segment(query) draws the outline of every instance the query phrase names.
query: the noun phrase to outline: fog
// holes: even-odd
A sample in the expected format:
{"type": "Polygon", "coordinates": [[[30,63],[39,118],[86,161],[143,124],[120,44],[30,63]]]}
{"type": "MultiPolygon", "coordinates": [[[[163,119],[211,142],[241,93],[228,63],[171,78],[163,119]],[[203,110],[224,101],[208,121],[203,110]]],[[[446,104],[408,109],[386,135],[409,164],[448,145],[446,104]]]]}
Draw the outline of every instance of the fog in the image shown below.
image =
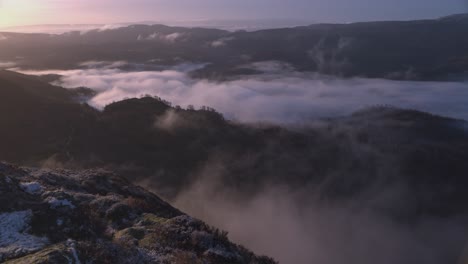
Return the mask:
{"type": "MultiPolygon", "coordinates": [[[[231,161],[227,158],[221,161],[207,161],[204,170],[193,173],[197,180],[171,201],[178,208],[230,233],[229,238],[247,247],[255,252],[273,257],[281,263],[362,264],[432,264],[463,263],[468,231],[465,218],[430,216],[413,220],[398,221],[391,210],[412,212],[413,193],[402,183],[387,184],[381,189],[372,190],[365,194],[338,202],[319,199],[320,191],[308,185],[296,190],[277,183],[257,188],[254,194],[232,189],[222,183],[223,167],[231,161]]],[[[203,68],[204,64],[186,64],[165,67],[158,71],[125,71],[119,68],[126,66],[126,62],[106,62],[92,61],[81,63],[80,69],[64,71],[22,71],[31,74],[58,74],[62,76],[56,84],[69,88],[88,86],[99,93],[89,100],[89,104],[100,109],[113,102],[146,94],[158,96],[174,104],[186,107],[191,104],[196,107],[209,106],[223,113],[226,117],[244,122],[257,122],[261,121],[288,124],[315,118],[347,115],[364,107],[376,105],[389,105],[420,110],[451,117],[468,119],[468,90],[464,82],[415,82],[360,78],[344,79],[312,73],[297,72],[289,65],[277,62],[260,62],[244,66],[264,73],[250,76],[240,76],[224,82],[217,82],[190,78],[189,73],[194,70],[203,68]]],[[[350,146],[339,146],[351,149],[351,154],[363,161],[379,164],[374,176],[383,178],[397,172],[397,159],[367,144],[352,141],[350,146]]],[[[171,132],[198,125],[171,110],[155,120],[153,127],[171,132]]],[[[346,166],[336,162],[331,173],[323,176],[326,182],[336,174],[346,174],[346,166]]],[[[146,179],[140,183],[146,187],[153,187],[158,185],[146,179]]],[[[326,131],[333,140],[330,129],[320,130],[321,123],[317,122],[317,131],[326,131]]],[[[247,156],[233,162],[249,164],[247,156]]],[[[359,178],[358,171],[346,176],[359,178]]],[[[281,178],[287,181],[288,174],[281,178]]]]}
{"type": "Polygon", "coordinates": [[[450,117],[468,119],[468,106],[465,101],[468,96],[467,82],[421,82],[358,78],[344,79],[312,73],[295,72],[290,66],[275,62],[264,62],[244,66],[261,70],[264,74],[244,76],[225,82],[217,82],[206,80],[197,80],[189,77],[188,72],[205,66],[201,64],[186,64],[169,67],[159,71],[126,71],[116,68],[122,66],[122,62],[84,62],[86,68],[66,71],[43,71],[37,72],[23,71],[30,74],[59,74],[63,76],[56,84],[69,88],[80,87],[89,87],[100,93],[88,103],[97,108],[102,108],[111,103],[127,98],[139,97],[146,94],[158,96],[177,105],[184,107],[189,105],[211,107],[222,113],[228,118],[246,122],[255,122],[260,121],[282,123],[292,123],[311,118],[341,116],[369,106],[380,105],[388,105],[419,110],[450,117]]]}
{"type": "MultiPolygon", "coordinates": [[[[6,61],[0,61],[0,69],[7,69],[15,66],[16,64],[17,63],[6,61]]],[[[0,35],[0,39],[1,41],[1,37],[0,35]]]]}
{"type": "Polygon", "coordinates": [[[308,264],[312,263],[331,264],[347,263],[352,264],[424,264],[465,263],[464,249],[467,241],[468,231],[465,223],[467,219],[447,218],[426,218],[411,224],[399,223],[388,216],[372,209],[376,206],[387,207],[397,206],[403,209],[405,199],[411,199],[401,186],[390,188],[367,198],[367,200],[357,198],[341,203],[329,203],[313,199],[309,187],[302,190],[292,190],[282,186],[269,186],[251,198],[233,191],[216,180],[222,170],[211,164],[203,173],[203,177],[174,201],[175,205],[190,214],[229,232],[229,238],[259,253],[274,257],[280,263],[308,264]]]}

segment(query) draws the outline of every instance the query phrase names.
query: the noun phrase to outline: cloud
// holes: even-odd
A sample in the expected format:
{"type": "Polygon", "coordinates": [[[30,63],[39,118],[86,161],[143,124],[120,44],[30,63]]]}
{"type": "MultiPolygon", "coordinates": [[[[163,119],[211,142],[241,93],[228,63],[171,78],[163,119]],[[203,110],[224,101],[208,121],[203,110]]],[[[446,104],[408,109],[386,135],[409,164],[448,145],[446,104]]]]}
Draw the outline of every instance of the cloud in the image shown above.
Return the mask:
{"type": "Polygon", "coordinates": [[[128,25],[124,24],[107,24],[105,25],[104,25],[97,29],[98,31],[102,31],[118,29],[124,27],[128,25]]]}
{"type": "MultiPolygon", "coordinates": [[[[316,201],[310,197],[301,199],[300,191],[287,189],[283,187],[270,187],[249,199],[239,193],[234,193],[224,186],[215,183],[212,176],[199,181],[176,199],[175,205],[190,214],[229,232],[229,238],[245,246],[259,254],[266,254],[273,257],[281,263],[307,264],[311,263],[332,264],[372,264],[376,263],[387,264],[413,264],[417,263],[432,264],[457,263],[465,245],[467,229],[463,219],[450,218],[442,219],[429,217],[412,225],[406,225],[392,220],[387,216],[371,210],[368,204],[356,200],[334,205],[316,201]]],[[[399,197],[398,190],[391,190],[393,197],[399,197]]],[[[217,173],[213,169],[207,173],[217,173]]]]}
{"type": "Polygon", "coordinates": [[[335,43],[334,45],[330,45],[329,37],[323,37],[314,47],[307,52],[307,54],[316,64],[320,72],[326,72],[338,74],[342,72],[347,68],[351,67],[350,62],[346,59],[338,56],[341,52],[354,45],[355,41],[353,38],[340,37],[335,43]]]}
{"type": "Polygon", "coordinates": [[[182,33],[176,33],[178,32],[170,34],[169,34],[165,36],[165,39],[170,42],[175,42],[175,41],[185,35],[182,33]]]}
{"type": "Polygon", "coordinates": [[[128,62],[124,61],[114,61],[116,62],[108,61],[87,61],[79,64],[79,66],[89,68],[94,68],[109,69],[113,69],[121,67],[128,65],[128,62]]]}
{"type": "Polygon", "coordinates": [[[139,35],[136,39],[140,41],[145,40],[153,40],[162,41],[170,43],[173,43],[181,39],[187,35],[184,33],[179,33],[177,32],[165,35],[157,32],[154,33],[149,35],[145,37],[143,35],[139,35]]]}
{"type": "Polygon", "coordinates": [[[129,24],[125,24],[116,23],[112,24],[107,24],[101,25],[97,24],[93,25],[70,25],[70,27],[65,31],[60,32],[62,33],[66,33],[72,31],[80,31],[80,35],[85,35],[91,32],[101,32],[106,31],[113,30],[129,26],[129,24]]]}
{"type": "Polygon", "coordinates": [[[262,62],[257,62],[251,63],[247,65],[241,66],[241,68],[246,68],[251,69],[265,73],[272,74],[279,74],[292,73],[295,69],[289,64],[284,62],[276,61],[260,61],[262,62]]]}
{"type": "Polygon", "coordinates": [[[183,115],[172,109],[171,109],[167,111],[163,114],[164,115],[158,117],[155,121],[155,122],[154,126],[159,129],[164,130],[168,132],[173,132],[179,130],[177,129],[191,128],[195,128],[200,127],[200,125],[197,121],[192,118],[183,115]]]}
{"type": "MultiPolygon", "coordinates": [[[[232,190],[217,180],[222,179],[223,165],[208,160],[198,180],[174,200],[176,206],[193,215],[230,232],[230,238],[259,253],[271,255],[282,263],[365,264],[421,263],[428,264],[456,263],[467,237],[466,219],[427,217],[411,226],[396,222],[374,208],[396,208],[404,211],[413,209],[408,203],[413,197],[404,187],[396,185],[374,192],[363,201],[357,198],[347,200],[338,204],[329,204],[314,199],[309,185],[302,190],[293,190],[281,185],[266,186],[252,196],[232,190]]],[[[300,121],[310,118],[346,115],[367,106],[387,104],[468,119],[468,112],[466,83],[393,81],[389,80],[356,78],[344,79],[310,73],[298,72],[288,65],[280,62],[260,62],[244,66],[264,72],[262,74],[243,77],[224,82],[191,79],[187,73],[203,66],[198,64],[185,64],[166,68],[159,71],[137,71],[127,72],[111,66],[113,62],[84,62],[88,68],[66,71],[24,72],[38,74],[54,73],[62,75],[60,83],[66,87],[88,86],[100,93],[89,102],[96,107],[101,108],[110,103],[128,97],[138,97],[145,94],[157,95],[177,105],[211,106],[228,117],[248,122],[265,121],[287,123],[300,121]]],[[[154,120],[154,126],[169,132],[179,128],[197,125],[171,110],[154,120]]],[[[367,161],[376,150],[365,144],[357,148],[351,147],[353,155],[367,161]]],[[[391,161],[378,166],[381,171],[391,174],[394,165],[391,161]]],[[[343,172],[346,168],[338,162],[333,164],[334,170],[324,177],[343,172]]],[[[234,161],[226,159],[219,162],[249,163],[250,157],[234,161]]],[[[386,155],[382,160],[393,160],[386,155]]],[[[328,135],[331,130],[324,129],[328,135]]]]}
{"type": "Polygon", "coordinates": [[[248,122],[264,121],[286,123],[296,122],[311,118],[341,116],[369,106],[378,105],[392,105],[398,107],[415,109],[451,117],[468,119],[468,112],[466,83],[448,82],[417,82],[359,78],[343,79],[309,73],[301,73],[290,70],[285,72],[280,63],[276,64],[269,62],[251,65],[266,72],[265,74],[250,76],[224,82],[215,82],[207,80],[196,80],[189,77],[187,72],[204,66],[187,64],[158,71],[140,71],[126,72],[122,70],[106,67],[64,71],[23,72],[25,73],[40,74],[54,73],[62,75],[60,84],[68,88],[85,86],[94,89],[100,93],[88,103],[98,108],[102,108],[106,105],[125,98],[138,97],[146,94],[158,96],[175,104],[185,107],[189,105],[200,107],[204,105],[209,106],[223,113],[226,117],[248,122]]]}
{"type": "Polygon", "coordinates": [[[12,62],[4,61],[0,61],[0,69],[5,69],[12,68],[16,66],[16,63],[12,62]]]}
{"type": "Polygon", "coordinates": [[[211,45],[211,46],[216,48],[226,46],[228,42],[234,40],[234,38],[232,37],[223,37],[225,38],[221,38],[212,42],[211,45]]]}

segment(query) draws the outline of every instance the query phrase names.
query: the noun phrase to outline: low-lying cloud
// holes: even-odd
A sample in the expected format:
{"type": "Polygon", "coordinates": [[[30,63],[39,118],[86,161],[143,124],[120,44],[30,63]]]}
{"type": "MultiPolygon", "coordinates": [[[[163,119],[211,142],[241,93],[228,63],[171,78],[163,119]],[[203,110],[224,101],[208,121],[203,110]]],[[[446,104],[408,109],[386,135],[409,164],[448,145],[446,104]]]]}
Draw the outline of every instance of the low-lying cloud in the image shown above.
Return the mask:
{"type": "Polygon", "coordinates": [[[428,218],[411,225],[400,224],[383,215],[370,210],[368,205],[351,200],[344,204],[336,205],[328,205],[322,202],[314,202],[311,198],[298,199],[298,192],[279,187],[272,187],[256,194],[254,198],[246,200],[242,195],[233,193],[219,185],[213,184],[213,179],[197,181],[188,191],[180,195],[175,202],[176,206],[193,215],[229,232],[231,239],[248,247],[257,253],[271,256],[281,263],[310,264],[308,263],[337,264],[345,263],[354,264],[423,264],[434,264],[457,263],[462,260],[468,230],[463,222],[467,219],[447,218],[428,218]]]}
{"type": "Polygon", "coordinates": [[[181,67],[174,67],[159,71],[127,71],[101,65],[97,62],[93,62],[94,68],[64,71],[24,72],[35,74],[53,73],[63,75],[59,84],[67,88],[82,87],[89,87],[100,93],[88,102],[99,109],[111,103],[127,98],[139,97],[143,95],[152,95],[160,97],[182,107],[193,105],[197,107],[208,106],[220,111],[228,118],[249,122],[261,121],[286,123],[301,121],[308,118],[327,117],[346,115],[362,108],[375,105],[392,105],[398,107],[415,109],[457,118],[468,119],[468,106],[466,102],[468,95],[467,83],[453,82],[419,82],[361,78],[343,79],[310,73],[298,73],[289,68],[279,68],[278,63],[262,63],[251,66],[267,73],[264,74],[242,77],[230,81],[219,82],[191,79],[187,72],[204,66],[185,64],[181,67]]]}
{"type": "Polygon", "coordinates": [[[178,130],[179,129],[199,127],[200,125],[196,121],[178,114],[176,111],[171,109],[172,110],[169,110],[164,114],[156,119],[154,126],[158,129],[164,130],[168,132],[173,132],[178,130]]]}
{"type": "Polygon", "coordinates": [[[4,61],[0,61],[0,69],[6,69],[11,68],[16,66],[16,63],[14,62],[4,61]]]}
{"type": "Polygon", "coordinates": [[[92,69],[96,68],[107,69],[113,69],[125,66],[128,64],[126,61],[117,61],[113,62],[101,61],[85,61],[87,62],[80,63],[79,66],[92,69]]]}
{"type": "MultiPolygon", "coordinates": [[[[244,194],[220,182],[225,172],[223,165],[230,161],[226,158],[218,163],[208,160],[202,172],[193,172],[199,180],[181,192],[173,201],[176,206],[186,212],[230,232],[230,238],[259,253],[272,256],[282,263],[363,264],[423,264],[440,264],[461,262],[467,236],[466,220],[455,217],[440,218],[435,216],[429,216],[409,224],[400,222],[374,208],[393,208],[413,210],[407,203],[413,198],[414,193],[399,185],[385,187],[362,199],[353,197],[343,202],[335,203],[314,199],[313,189],[305,185],[303,190],[293,190],[279,184],[264,186],[253,194],[244,194]]],[[[342,79],[310,73],[299,73],[289,66],[276,62],[262,62],[245,66],[264,73],[223,82],[192,79],[188,73],[204,65],[188,64],[171,67],[158,71],[124,71],[119,68],[127,62],[88,62],[81,65],[84,69],[60,71],[24,72],[36,74],[62,74],[59,84],[69,88],[85,86],[95,89],[99,94],[88,102],[98,108],[119,100],[148,94],[158,96],[177,105],[211,106],[230,118],[248,122],[264,121],[286,123],[299,122],[309,118],[341,116],[371,105],[390,105],[421,110],[452,117],[468,119],[468,112],[466,83],[446,82],[416,82],[358,78],[342,79]]],[[[173,111],[169,111],[155,120],[154,126],[169,132],[198,125],[173,111]]],[[[352,155],[366,161],[380,155],[366,143],[359,148],[353,149],[352,155]]],[[[391,175],[395,164],[391,161],[393,156],[381,156],[385,163],[380,164],[376,176],[381,171],[391,175]]],[[[331,165],[338,168],[323,177],[341,173],[348,169],[337,160],[331,165]]],[[[147,180],[143,183],[146,187],[158,185],[147,180]]],[[[250,161],[247,156],[241,163],[250,161]]],[[[271,171],[266,169],[266,178],[271,171]]]]}
{"type": "Polygon", "coordinates": [[[229,42],[235,39],[232,37],[223,37],[225,38],[221,38],[212,42],[211,45],[212,47],[216,48],[226,46],[228,42],[229,42]]]}
{"type": "Polygon", "coordinates": [[[163,34],[156,32],[147,36],[139,35],[137,38],[138,41],[147,40],[161,41],[169,43],[173,43],[182,38],[186,36],[186,34],[177,32],[169,34],[163,34]]]}

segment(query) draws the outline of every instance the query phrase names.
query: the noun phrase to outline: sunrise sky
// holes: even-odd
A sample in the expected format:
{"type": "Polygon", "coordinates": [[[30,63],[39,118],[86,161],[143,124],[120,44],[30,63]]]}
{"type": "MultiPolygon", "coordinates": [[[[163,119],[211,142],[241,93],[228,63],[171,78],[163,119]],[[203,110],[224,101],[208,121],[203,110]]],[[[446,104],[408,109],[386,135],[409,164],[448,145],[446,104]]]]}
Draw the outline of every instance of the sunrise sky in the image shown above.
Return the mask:
{"type": "Polygon", "coordinates": [[[207,19],[257,19],[261,18],[304,19],[322,22],[344,22],[376,20],[432,18],[457,13],[467,12],[468,5],[466,0],[307,0],[151,0],[0,0],[0,27],[39,24],[65,24],[69,23],[78,24],[133,22],[148,20],[184,20],[207,19]]]}

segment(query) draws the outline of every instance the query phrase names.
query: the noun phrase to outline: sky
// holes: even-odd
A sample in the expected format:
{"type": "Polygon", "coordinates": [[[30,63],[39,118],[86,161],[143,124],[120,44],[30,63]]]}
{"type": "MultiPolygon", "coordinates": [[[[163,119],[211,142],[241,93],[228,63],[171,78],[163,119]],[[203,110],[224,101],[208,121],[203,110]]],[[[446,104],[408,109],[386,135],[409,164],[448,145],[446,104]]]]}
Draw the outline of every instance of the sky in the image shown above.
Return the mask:
{"type": "Polygon", "coordinates": [[[403,20],[438,17],[456,13],[468,12],[468,0],[0,0],[0,27],[40,24],[79,24],[116,23],[146,21],[176,20],[227,19],[301,19],[319,22],[347,22],[381,20],[403,20]]]}

